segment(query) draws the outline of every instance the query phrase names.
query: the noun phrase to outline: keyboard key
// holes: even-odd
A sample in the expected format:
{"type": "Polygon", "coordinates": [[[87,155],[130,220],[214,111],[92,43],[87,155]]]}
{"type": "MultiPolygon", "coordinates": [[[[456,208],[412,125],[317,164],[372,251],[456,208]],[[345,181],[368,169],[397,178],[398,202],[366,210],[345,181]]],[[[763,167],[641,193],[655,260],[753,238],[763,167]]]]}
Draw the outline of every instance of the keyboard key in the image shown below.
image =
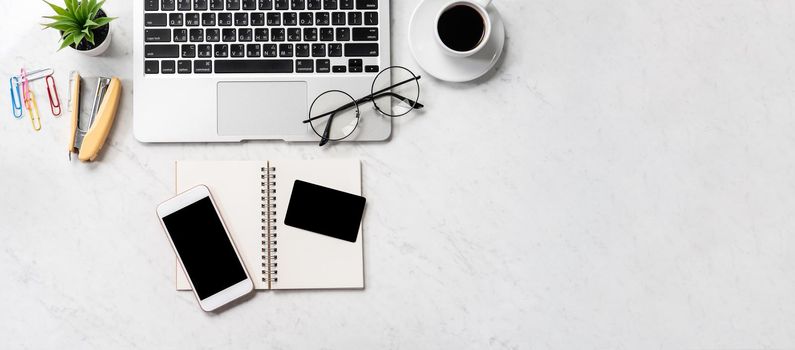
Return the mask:
{"type": "Polygon", "coordinates": [[[158,74],[159,72],[159,62],[157,61],[145,61],[145,74],[158,74]]]}
{"type": "Polygon", "coordinates": [[[206,73],[212,73],[212,61],[208,60],[197,60],[195,61],[194,62],[194,72],[197,73],[201,74],[206,73]]]}
{"type": "Polygon", "coordinates": [[[173,36],[173,41],[176,42],[187,42],[188,40],[188,34],[187,29],[174,29],[173,36]]]}
{"type": "Polygon", "coordinates": [[[304,10],[305,8],[305,4],[304,0],[292,0],[291,3],[291,9],[294,10],[304,10]]]}
{"type": "Polygon", "coordinates": [[[359,73],[363,71],[363,70],[362,66],[349,66],[348,69],[350,73],[359,73]]]}
{"type": "Polygon", "coordinates": [[[181,46],[181,51],[182,49],[181,56],[183,58],[194,58],[196,55],[196,46],[192,44],[185,44],[181,46]]]}
{"type": "Polygon", "coordinates": [[[267,25],[270,26],[280,26],[281,24],[281,15],[278,13],[268,13],[267,16],[267,25]]]}
{"type": "Polygon", "coordinates": [[[351,25],[360,25],[363,23],[362,14],[361,12],[349,12],[348,15],[348,24],[351,25]]]}
{"type": "Polygon", "coordinates": [[[163,27],[167,26],[168,22],[167,14],[163,13],[146,13],[145,16],[145,27],[163,27]]]}
{"type": "Polygon", "coordinates": [[[350,39],[350,29],[348,28],[336,28],[336,40],[339,41],[349,41],[350,39]]]}
{"type": "Polygon", "coordinates": [[[280,44],[279,47],[279,56],[282,57],[293,57],[293,44],[280,44]]]}
{"type": "Polygon", "coordinates": [[[333,41],[334,39],[334,32],[333,28],[321,28],[320,31],[320,40],[323,41],[333,41]]]}
{"type": "Polygon", "coordinates": [[[178,60],[177,72],[180,74],[188,74],[192,73],[192,62],[189,60],[180,60],[179,62],[178,60]]]}
{"type": "Polygon", "coordinates": [[[170,14],[169,15],[169,25],[173,27],[174,26],[180,26],[184,25],[183,14],[179,13],[172,13],[170,14]]]}
{"type": "Polygon", "coordinates": [[[191,0],[179,0],[178,3],[178,10],[181,11],[190,11],[191,9],[191,0]]]}
{"type": "Polygon", "coordinates": [[[208,8],[208,4],[207,0],[193,0],[193,9],[197,11],[206,11],[208,8]]]}
{"type": "Polygon", "coordinates": [[[337,0],[324,0],[323,2],[323,6],[325,10],[336,10],[337,8],[337,0]]]}
{"type": "Polygon", "coordinates": [[[226,0],[226,9],[229,10],[240,10],[241,6],[241,1],[239,0],[226,0]]]}
{"type": "Polygon", "coordinates": [[[259,10],[272,10],[273,8],[273,4],[272,0],[258,0],[258,6],[259,10]]]}
{"type": "Polygon", "coordinates": [[[250,28],[240,28],[238,32],[238,41],[241,42],[249,42],[253,41],[253,30],[250,28]]]}
{"type": "Polygon", "coordinates": [[[332,44],[328,44],[328,53],[329,57],[341,57],[343,53],[343,51],[342,44],[336,43],[332,44]]]}
{"type": "Polygon", "coordinates": [[[179,45],[145,45],[145,58],[178,58],[180,53],[179,45]]]}
{"type": "Polygon", "coordinates": [[[359,9],[377,9],[378,7],[378,0],[356,0],[356,8],[359,9]]]}
{"type": "Polygon", "coordinates": [[[206,44],[201,44],[199,45],[198,46],[198,52],[197,56],[200,58],[208,58],[212,57],[212,45],[206,44]]]}
{"type": "Polygon", "coordinates": [[[312,57],[325,57],[326,55],[326,45],[324,44],[312,44],[312,57]]]}
{"type": "Polygon", "coordinates": [[[278,51],[277,45],[275,44],[263,44],[262,47],[262,53],[263,57],[277,57],[278,51]]]}
{"type": "Polygon", "coordinates": [[[242,3],[242,9],[245,10],[256,10],[257,8],[257,1],[255,0],[243,0],[242,3]]]}
{"type": "Polygon", "coordinates": [[[378,41],[378,28],[372,27],[362,27],[358,28],[352,28],[352,35],[353,41],[378,41]]]}
{"type": "Polygon", "coordinates": [[[232,28],[226,28],[222,30],[222,41],[225,42],[234,42],[237,40],[237,36],[236,29],[232,28]]]}
{"type": "Polygon", "coordinates": [[[337,66],[333,66],[333,72],[336,73],[343,73],[347,72],[347,67],[345,66],[339,65],[335,65],[337,66]]]}
{"type": "Polygon", "coordinates": [[[349,43],[345,45],[345,57],[373,57],[379,55],[378,44],[349,43]]]}
{"type": "Polygon", "coordinates": [[[326,26],[330,24],[330,13],[328,12],[318,12],[315,17],[315,25],[322,26],[326,26]]]}
{"type": "Polygon", "coordinates": [[[271,59],[273,60],[215,60],[215,69],[216,73],[293,73],[293,60],[271,59]]]}
{"type": "Polygon", "coordinates": [[[312,10],[321,10],[322,8],[321,0],[307,0],[307,9],[312,10]]]}
{"type": "Polygon", "coordinates": [[[224,10],[224,0],[210,0],[210,9],[215,11],[219,11],[224,10]]]}
{"type": "Polygon", "coordinates": [[[283,15],[283,24],[286,26],[293,26],[297,25],[297,13],[293,12],[285,12],[283,15]]]}
{"type": "Polygon", "coordinates": [[[157,0],[145,0],[144,3],[145,11],[158,11],[159,9],[159,1],[157,0]]]}
{"type": "Polygon", "coordinates": [[[256,12],[258,13],[252,13],[251,16],[251,25],[254,26],[265,26],[265,14],[261,12],[256,12]]]}
{"type": "Polygon", "coordinates": [[[185,15],[185,22],[186,26],[198,26],[201,24],[200,19],[200,14],[198,13],[189,13],[185,15]]]}
{"type": "Polygon", "coordinates": [[[330,60],[326,59],[318,59],[320,60],[316,60],[316,72],[321,73],[326,73],[330,72],[330,60]]]}
{"type": "Polygon", "coordinates": [[[235,26],[241,27],[248,26],[249,21],[248,17],[248,13],[235,13],[234,17],[235,19],[235,26]]]}
{"type": "Polygon", "coordinates": [[[171,38],[171,29],[145,29],[145,42],[170,42],[171,38]]]}
{"type": "Polygon", "coordinates": [[[232,26],[233,22],[233,17],[232,13],[224,12],[226,13],[218,13],[218,25],[221,26],[232,26]]]}
{"type": "Polygon", "coordinates": [[[314,24],[313,13],[309,12],[301,12],[299,16],[299,24],[302,26],[306,26],[314,24]]]}
{"type": "Polygon", "coordinates": [[[217,25],[216,24],[216,14],[214,13],[203,13],[202,16],[202,26],[208,27],[217,25]]]}
{"type": "Polygon", "coordinates": [[[254,40],[258,42],[264,42],[268,41],[269,37],[269,33],[267,28],[256,28],[254,32],[254,40]]]}
{"type": "Polygon", "coordinates": [[[191,29],[189,33],[191,43],[192,42],[203,42],[204,40],[204,30],[202,29],[191,29]]]}
{"type": "Polygon", "coordinates": [[[287,41],[291,41],[292,42],[297,41],[301,41],[301,29],[299,28],[288,28],[287,31],[287,41]]]}
{"type": "Polygon", "coordinates": [[[173,11],[176,9],[175,0],[162,0],[161,3],[161,10],[164,11],[173,11]]]}
{"type": "Polygon", "coordinates": [[[365,72],[368,72],[375,73],[379,72],[379,66],[375,65],[366,65],[365,68],[365,72]]]}
{"type": "Polygon", "coordinates": [[[219,58],[224,58],[228,57],[229,53],[229,48],[227,44],[215,44],[214,47],[214,57],[219,58]]]}
{"type": "Polygon", "coordinates": [[[233,57],[245,57],[245,45],[243,44],[234,44],[230,46],[230,56],[233,57]]]}
{"type": "Polygon", "coordinates": [[[288,10],[289,8],[289,0],[275,0],[275,9],[278,10],[288,10]]]}
{"type": "Polygon", "coordinates": [[[304,28],[303,32],[304,34],[304,41],[317,41],[318,37],[317,28],[304,28]]]}
{"type": "Polygon", "coordinates": [[[335,25],[344,25],[346,24],[346,20],[345,13],[343,12],[333,12],[332,15],[332,24],[335,25]]]}
{"type": "Polygon", "coordinates": [[[166,60],[168,61],[162,61],[161,64],[161,73],[166,74],[175,74],[176,72],[176,65],[175,61],[171,60],[166,60]]]}
{"type": "Polygon", "coordinates": [[[354,7],[354,5],[353,0],[339,0],[340,3],[339,8],[342,9],[353,9],[354,7]]]}
{"type": "Polygon", "coordinates": [[[285,29],[283,28],[273,28],[275,29],[271,29],[271,41],[275,41],[279,42],[281,41],[285,41],[285,29]]]}
{"type": "Polygon", "coordinates": [[[260,57],[261,55],[261,48],[260,44],[250,44],[246,45],[246,56],[249,57],[260,57]]]}
{"type": "Polygon", "coordinates": [[[365,12],[364,15],[364,24],[367,25],[377,25],[378,23],[378,13],[376,12],[365,12]]]}
{"type": "Polygon", "coordinates": [[[296,73],[313,73],[314,71],[314,61],[310,59],[298,59],[300,60],[296,60],[296,73]]]}
{"type": "Polygon", "coordinates": [[[310,53],[310,48],[309,44],[296,44],[295,47],[295,56],[298,57],[309,57],[310,53]]]}
{"type": "Polygon", "coordinates": [[[207,29],[206,31],[206,35],[205,37],[207,42],[219,42],[220,40],[220,30],[215,28],[211,29],[207,29]]]}
{"type": "Polygon", "coordinates": [[[361,59],[349,59],[348,62],[348,67],[362,67],[363,63],[363,60],[361,59]]]}

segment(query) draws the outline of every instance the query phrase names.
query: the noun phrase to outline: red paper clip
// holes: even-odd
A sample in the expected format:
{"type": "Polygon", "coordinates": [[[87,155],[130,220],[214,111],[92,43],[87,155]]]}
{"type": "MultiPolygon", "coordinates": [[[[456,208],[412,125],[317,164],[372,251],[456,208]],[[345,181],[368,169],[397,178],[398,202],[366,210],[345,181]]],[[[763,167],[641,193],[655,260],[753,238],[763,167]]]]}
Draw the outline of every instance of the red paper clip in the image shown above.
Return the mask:
{"type": "Polygon", "coordinates": [[[54,78],[52,75],[48,75],[45,79],[52,114],[56,117],[60,116],[62,111],[60,100],[54,78]]]}

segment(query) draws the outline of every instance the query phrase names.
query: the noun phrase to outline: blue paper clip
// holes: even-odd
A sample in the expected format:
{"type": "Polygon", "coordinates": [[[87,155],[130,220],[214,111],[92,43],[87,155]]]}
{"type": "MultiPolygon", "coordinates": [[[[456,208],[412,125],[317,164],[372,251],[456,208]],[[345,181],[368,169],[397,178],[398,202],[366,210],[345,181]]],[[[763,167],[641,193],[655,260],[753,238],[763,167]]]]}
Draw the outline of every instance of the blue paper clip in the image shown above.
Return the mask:
{"type": "Polygon", "coordinates": [[[21,94],[19,84],[19,77],[13,77],[9,79],[11,99],[12,111],[13,116],[18,119],[22,118],[23,115],[21,94]]]}

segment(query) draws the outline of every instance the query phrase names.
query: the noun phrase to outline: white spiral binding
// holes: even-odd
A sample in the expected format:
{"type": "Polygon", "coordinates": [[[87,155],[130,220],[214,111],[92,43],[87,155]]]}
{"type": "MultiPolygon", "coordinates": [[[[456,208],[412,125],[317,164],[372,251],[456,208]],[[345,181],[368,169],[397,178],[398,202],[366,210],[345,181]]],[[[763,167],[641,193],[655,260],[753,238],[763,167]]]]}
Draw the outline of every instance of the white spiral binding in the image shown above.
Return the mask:
{"type": "Polygon", "coordinates": [[[276,231],[277,227],[275,195],[276,193],[276,180],[275,167],[261,167],[261,179],[262,221],[262,268],[263,282],[267,282],[270,289],[272,284],[278,282],[278,277],[274,277],[278,274],[277,266],[277,235],[276,231]]]}

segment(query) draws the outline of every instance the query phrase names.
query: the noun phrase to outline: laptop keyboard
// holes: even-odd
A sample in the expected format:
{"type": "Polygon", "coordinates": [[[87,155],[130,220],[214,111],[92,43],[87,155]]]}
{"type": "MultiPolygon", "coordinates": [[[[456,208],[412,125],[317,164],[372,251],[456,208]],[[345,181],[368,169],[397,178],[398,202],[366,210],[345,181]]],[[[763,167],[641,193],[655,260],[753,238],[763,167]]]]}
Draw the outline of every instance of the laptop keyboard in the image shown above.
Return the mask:
{"type": "Polygon", "coordinates": [[[192,74],[277,73],[357,73],[378,72],[377,59],[379,55],[379,27],[378,0],[144,0],[144,54],[146,74],[192,74]]]}

